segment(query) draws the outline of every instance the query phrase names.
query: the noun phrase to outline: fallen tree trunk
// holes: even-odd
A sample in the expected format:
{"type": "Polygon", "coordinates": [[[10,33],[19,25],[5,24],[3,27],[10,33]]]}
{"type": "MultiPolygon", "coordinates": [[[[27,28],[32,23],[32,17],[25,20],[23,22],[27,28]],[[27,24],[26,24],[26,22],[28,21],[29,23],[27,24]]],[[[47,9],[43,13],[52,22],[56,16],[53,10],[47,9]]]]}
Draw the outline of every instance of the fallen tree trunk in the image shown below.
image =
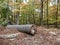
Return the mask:
{"type": "Polygon", "coordinates": [[[28,24],[26,25],[7,25],[6,28],[15,28],[19,30],[17,31],[28,33],[34,35],[36,32],[36,26],[32,24],[28,24]]]}

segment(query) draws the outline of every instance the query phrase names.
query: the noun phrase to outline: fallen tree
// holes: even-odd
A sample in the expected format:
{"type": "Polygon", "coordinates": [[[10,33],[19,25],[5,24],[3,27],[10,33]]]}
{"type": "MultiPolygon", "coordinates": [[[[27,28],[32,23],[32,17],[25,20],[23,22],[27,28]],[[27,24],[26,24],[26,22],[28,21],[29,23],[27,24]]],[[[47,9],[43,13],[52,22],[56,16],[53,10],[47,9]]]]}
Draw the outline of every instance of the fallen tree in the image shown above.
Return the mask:
{"type": "Polygon", "coordinates": [[[32,24],[29,24],[25,25],[7,25],[6,28],[15,28],[19,30],[17,31],[28,33],[32,35],[34,35],[36,32],[36,26],[32,24]]]}

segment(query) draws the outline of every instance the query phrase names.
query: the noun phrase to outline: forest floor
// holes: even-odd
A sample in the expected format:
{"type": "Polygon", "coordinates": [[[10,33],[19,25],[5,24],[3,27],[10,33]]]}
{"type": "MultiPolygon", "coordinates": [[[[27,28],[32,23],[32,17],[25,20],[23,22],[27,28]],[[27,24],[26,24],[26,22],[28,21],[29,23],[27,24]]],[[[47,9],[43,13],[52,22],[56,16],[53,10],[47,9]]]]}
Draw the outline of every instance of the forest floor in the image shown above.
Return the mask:
{"type": "MultiPolygon", "coordinates": [[[[16,38],[10,39],[1,39],[0,37],[0,45],[60,45],[60,30],[55,28],[50,28],[48,29],[44,27],[38,26],[37,27],[37,31],[35,35],[33,36],[30,35],[25,33],[19,32],[19,34],[16,38]]],[[[1,31],[1,27],[0,29],[1,31]]],[[[3,29],[4,29],[4,28],[3,27],[3,29]]]]}

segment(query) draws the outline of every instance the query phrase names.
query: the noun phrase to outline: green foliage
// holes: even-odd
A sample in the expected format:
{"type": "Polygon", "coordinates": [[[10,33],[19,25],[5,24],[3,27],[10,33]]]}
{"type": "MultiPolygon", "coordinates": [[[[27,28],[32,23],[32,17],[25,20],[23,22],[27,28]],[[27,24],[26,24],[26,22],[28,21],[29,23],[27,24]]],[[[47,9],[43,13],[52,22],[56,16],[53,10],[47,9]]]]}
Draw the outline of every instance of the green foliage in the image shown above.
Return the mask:
{"type": "Polygon", "coordinates": [[[2,0],[0,0],[0,25],[4,25],[5,24],[5,20],[7,20],[7,15],[12,15],[11,9],[10,11],[8,6],[4,1],[2,4],[2,0]]]}
{"type": "MultiPolygon", "coordinates": [[[[26,23],[35,23],[35,24],[40,25],[40,23],[41,21],[40,21],[40,18],[41,18],[41,12],[35,11],[35,9],[41,10],[41,4],[37,4],[38,5],[34,4],[34,1],[33,0],[29,0],[29,2],[27,4],[28,4],[28,6],[24,6],[24,7],[22,7],[20,10],[26,10],[26,12],[20,12],[20,14],[19,15],[21,15],[21,16],[19,16],[19,22],[20,24],[26,24],[26,23]],[[35,22],[34,21],[35,21],[35,22]]],[[[47,2],[44,1],[44,4],[43,4],[43,14],[45,15],[43,16],[43,24],[46,24],[47,23],[47,19],[48,19],[48,24],[53,24],[57,22],[60,23],[60,18],[59,17],[60,14],[58,14],[58,20],[56,20],[56,16],[57,15],[56,12],[57,12],[57,9],[54,8],[58,6],[56,4],[55,7],[54,7],[54,5],[52,6],[49,5],[51,1],[48,1],[48,17],[47,17],[47,12],[46,12],[47,11],[47,2]],[[54,10],[51,10],[52,7],[54,10]],[[56,11],[55,11],[56,10],[56,11]]],[[[8,18],[11,16],[11,21],[14,22],[14,18],[15,16],[13,17],[13,12],[11,10],[9,10],[9,6],[8,5],[6,5],[6,2],[9,2],[7,0],[4,0],[4,1],[0,0],[0,14],[1,16],[0,16],[0,24],[4,25],[4,24],[8,24],[5,21],[7,17],[7,14],[9,16],[8,18]],[[3,24],[2,22],[4,22],[3,24]],[[2,2],[4,2],[2,3],[2,2]],[[5,1],[5,2],[4,1],[5,1]],[[12,20],[13,20],[13,21],[12,20]]],[[[17,0],[17,2],[19,2],[19,3],[23,3],[23,0],[17,0]]],[[[15,7],[19,7],[18,5],[15,5],[15,7]]],[[[60,8],[58,9],[58,11],[60,11],[60,8]]],[[[53,1],[54,3],[55,1],[53,1]]],[[[58,7],[60,7],[60,5],[58,7]]],[[[59,12],[60,13],[60,12],[59,12]]]]}

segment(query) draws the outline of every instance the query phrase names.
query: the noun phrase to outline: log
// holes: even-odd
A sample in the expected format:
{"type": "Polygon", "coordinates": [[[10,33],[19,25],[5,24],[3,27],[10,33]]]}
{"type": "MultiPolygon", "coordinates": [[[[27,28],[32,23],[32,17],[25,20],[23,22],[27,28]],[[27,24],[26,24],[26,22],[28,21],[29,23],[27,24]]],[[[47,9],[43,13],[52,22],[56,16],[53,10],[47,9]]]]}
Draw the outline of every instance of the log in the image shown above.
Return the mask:
{"type": "Polygon", "coordinates": [[[7,25],[6,28],[15,28],[19,30],[17,31],[28,33],[32,35],[36,34],[36,30],[37,30],[36,26],[32,24],[28,24],[26,25],[7,25]]]}
{"type": "Polygon", "coordinates": [[[15,33],[13,34],[0,34],[0,39],[11,39],[16,38],[19,34],[20,33],[15,33]]]}

